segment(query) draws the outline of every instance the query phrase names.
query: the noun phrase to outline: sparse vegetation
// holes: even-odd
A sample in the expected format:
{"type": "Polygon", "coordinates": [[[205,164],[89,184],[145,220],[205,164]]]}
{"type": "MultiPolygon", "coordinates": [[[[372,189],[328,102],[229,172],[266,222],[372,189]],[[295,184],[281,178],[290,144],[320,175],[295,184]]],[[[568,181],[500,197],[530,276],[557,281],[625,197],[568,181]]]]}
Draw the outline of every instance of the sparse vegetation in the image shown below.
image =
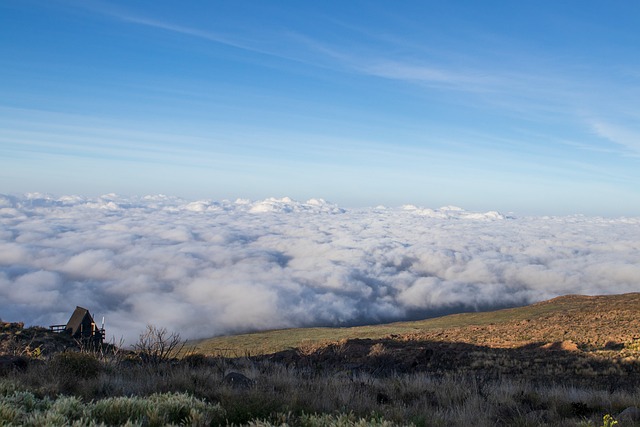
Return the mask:
{"type": "Polygon", "coordinates": [[[224,414],[219,405],[209,404],[184,393],[173,393],[155,394],[144,397],[117,397],[107,398],[96,401],[85,402],[74,396],[61,396],[56,399],[40,398],[29,392],[17,392],[3,396],[0,402],[0,424],[5,425],[38,426],[100,426],[109,425],[148,426],[184,425],[205,426],[224,419],[224,414]]]}
{"type": "Polygon", "coordinates": [[[591,388],[581,388],[558,384],[544,386],[514,379],[484,380],[461,375],[435,376],[425,373],[394,375],[380,377],[369,374],[345,371],[313,372],[306,369],[295,369],[271,362],[246,359],[224,360],[209,358],[206,364],[196,367],[181,362],[151,370],[141,365],[133,365],[123,369],[102,372],[98,377],[79,381],[73,393],[69,394],[60,378],[50,373],[46,364],[33,365],[27,372],[14,372],[0,381],[0,424],[31,425],[150,425],[288,425],[418,425],[426,426],[449,425],[582,425],[586,422],[599,426],[604,414],[617,414],[629,406],[640,406],[640,391],[610,391],[591,388]],[[250,387],[236,387],[223,381],[224,375],[230,371],[241,372],[256,382],[250,387]]]}
{"type": "Polygon", "coordinates": [[[488,312],[458,314],[418,321],[346,328],[313,328],[278,330],[212,338],[189,343],[189,347],[203,354],[235,357],[273,353],[293,348],[311,347],[347,339],[379,339],[388,337],[445,342],[460,342],[495,348],[523,347],[529,345],[541,345],[572,340],[584,351],[607,351],[607,345],[632,350],[640,350],[640,292],[622,295],[592,296],[570,295],[524,307],[488,312]]]}
{"type": "MultiPolygon", "coordinates": [[[[500,345],[493,346],[464,341],[460,338],[485,333],[476,322],[461,328],[459,321],[455,327],[388,335],[377,338],[347,339],[344,330],[336,330],[336,339],[306,340],[301,346],[272,354],[209,355],[183,351],[177,359],[182,343],[178,335],[149,326],[134,351],[125,351],[112,345],[101,349],[76,347],[65,351],[43,351],[38,358],[27,358],[28,366],[4,369],[0,377],[0,425],[67,425],[82,426],[105,425],[140,425],[365,426],[519,425],[524,426],[640,426],[640,420],[622,417],[623,411],[640,407],[640,364],[633,334],[627,336],[624,327],[609,336],[586,335],[581,339],[520,345],[517,334],[510,335],[515,344],[507,347],[508,335],[494,338],[500,345]],[[160,347],[153,346],[154,339],[162,341],[160,347]],[[617,345],[599,345],[611,341],[617,345]]],[[[546,328],[562,330],[546,334],[576,334],[568,325],[588,312],[594,317],[600,314],[590,306],[567,313],[563,300],[551,302],[557,309],[537,305],[541,318],[526,323],[557,321],[563,315],[564,324],[547,323],[546,328]]],[[[504,323],[483,324],[497,331],[531,313],[531,307],[497,315],[504,323]]],[[[36,336],[21,343],[49,342],[58,338],[36,336]]],[[[600,335],[610,327],[596,322],[600,335]]],[[[14,325],[12,335],[28,335],[14,325]]],[[[399,325],[384,325],[383,330],[398,329],[399,325]]],[[[540,335],[535,326],[526,335],[540,335]]],[[[8,358],[22,353],[3,352],[8,358]]],[[[631,315],[624,322],[636,323],[631,315]]],[[[615,324],[616,318],[603,318],[615,324]]]]}

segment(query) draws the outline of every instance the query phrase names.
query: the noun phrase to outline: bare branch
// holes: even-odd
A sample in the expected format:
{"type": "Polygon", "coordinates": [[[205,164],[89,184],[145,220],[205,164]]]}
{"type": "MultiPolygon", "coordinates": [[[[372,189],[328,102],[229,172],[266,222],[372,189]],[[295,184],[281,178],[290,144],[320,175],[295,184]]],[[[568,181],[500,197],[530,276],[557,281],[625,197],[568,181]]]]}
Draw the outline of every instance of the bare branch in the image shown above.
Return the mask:
{"type": "Polygon", "coordinates": [[[182,340],[179,333],[173,332],[170,333],[166,328],[159,328],[153,325],[148,324],[144,332],[140,334],[138,342],[134,345],[134,349],[140,356],[143,361],[155,366],[168,361],[177,357],[185,346],[186,342],[182,340]]]}

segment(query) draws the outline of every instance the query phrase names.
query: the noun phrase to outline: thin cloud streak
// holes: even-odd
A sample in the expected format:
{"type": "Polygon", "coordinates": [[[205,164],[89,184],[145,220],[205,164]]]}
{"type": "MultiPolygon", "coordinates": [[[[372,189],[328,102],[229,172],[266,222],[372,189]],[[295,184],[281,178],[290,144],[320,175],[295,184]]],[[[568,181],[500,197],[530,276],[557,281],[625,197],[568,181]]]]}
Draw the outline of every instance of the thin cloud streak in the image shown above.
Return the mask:
{"type": "MultiPolygon", "coordinates": [[[[450,88],[471,92],[494,92],[498,86],[507,86],[514,80],[506,75],[497,76],[477,68],[462,73],[460,67],[437,65],[437,61],[430,65],[420,65],[403,60],[382,56],[377,52],[364,53],[368,50],[363,47],[344,53],[339,47],[320,42],[307,35],[291,31],[283,32],[280,36],[285,47],[282,51],[260,48],[258,40],[246,41],[193,27],[184,26],[150,18],[120,13],[115,16],[120,20],[138,25],[160,29],[234,47],[240,49],[294,61],[322,68],[329,68],[339,71],[350,71],[392,80],[401,80],[413,83],[436,85],[445,85],[450,88]],[[304,51],[309,50],[319,54],[312,59],[304,51]]],[[[520,78],[534,79],[534,74],[520,78]]],[[[398,44],[402,44],[400,40],[394,40],[398,44]]]]}
{"type": "Polygon", "coordinates": [[[186,26],[179,25],[131,13],[129,9],[100,1],[88,2],[83,1],[75,4],[76,7],[89,11],[96,14],[132,24],[154,28],[208,40],[214,42],[235,47],[242,49],[251,50],[240,44],[236,41],[226,36],[212,32],[186,26]]]}
{"type": "Polygon", "coordinates": [[[260,52],[260,51],[242,44],[231,38],[212,32],[184,26],[177,25],[157,20],[147,18],[126,15],[118,17],[123,21],[139,25],[160,29],[181,34],[199,38],[249,51],[260,52]]]}
{"type": "MultiPolygon", "coordinates": [[[[424,60],[416,59],[415,51],[417,47],[408,41],[396,38],[388,41],[388,45],[383,48],[372,49],[365,43],[357,44],[347,49],[321,42],[305,35],[293,33],[293,41],[300,44],[305,50],[315,52],[315,60],[304,60],[308,64],[361,75],[402,82],[419,87],[426,94],[433,90],[448,91],[457,97],[452,102],[474,107],[486,106],[497,109],[510,116],[518,116],[529,119],[565,116],[565,120],[575,120],[574,110],[585,101],[583,82],[576,82],[574,74],[569,79],[563,74],[537,63],[523,65],[518,63],[519,54],[505,55],[501,67],[497,68],[481,54],[461,57],[450,51],[434,49],[420,55],[429,58],[424,60]],[[407,46],[412,46],[411,55],[393,54],[388,52],[404,51],[407,46]],[[319,61],[323,57],[328,61],[319,61]]],[[[554,62],[549,57],[546,62],[554,62]]]]}
{"type": "Polygon", "coordinates": [[[198,28],[174,24],[169,22],[133,15],[120,13],[113,16],[122,21],[133,24],[158,29],[189,36],[246,51],[310,65],[321,66],[316,62],[310,62],[299,55],[291,54],[290,49],[284,49],[280,51],[265,48],[261,46],[260,40],[271,39],[275,37],[281,37],[285,42],[289,40],[290,33],[284,32],[280,34],[270,34],[268,37],[264,34],[259,34],[252,40],[242,40],[238,37],[234,37],[198,28]]]}
{"type": "MultiPolygon", "coordinates": [[[[585,76],[576,76],[571,63],[559,58],[539,58],[532,63],[514,46],[503,40],[492,40],[504,50],[502,66],[498,69],[482,57],[492,51],[489,47],[473,56],[461,57],[454,51],[430,49],[428,54],[429,60],[425,62],[410,60],[402,55],[388,54],[411,45],[414,57],[417,46],[399,37],[385,38],[378,35],[360,32],[357,41],[349,40],[349,49],[321,41],[313,36],[290,30],[284,31],[279,34],[258,34],[254,28],[255,37],[246,40],[194,27],[186,26],[120,11],[99,10],[122,21],[181,34],[314,67],[404,82],[425,89],[450,90],[471,95],[470,99],[458,98],[455,102],[467,105],[484,105],[498,109],[511,116],[543,120],[560,115],[566,120],[582,123],[576,110],[595,110],[602,100],[592,100],[585,94],[596,82],[585,76]],[[269,47],[261,46],[261,40],[278,38],[280,42],[269,47]],[[375,48],[371,47],[373,40],[386,40],[375,48]],[[565,73],[572,73],[569,78],[565,73]]],[[[604,129],[603,137],[630,147],[628,135],[604,129]]],[[[632,150],[638,151],[637,144],[632,150]]]]}
{"type": "Polygon", "coordinates": [[[362,67],[361,70],[367,74],[390,79],[429,84],[443,84],[466,90],[472,90],[472,88],[485,88],[496,83],[494,79],[483,79],[471,73],[467,74],[463,74],[459,72],[432,66],[424,66],[392,61],[382,61],[373,65],[362,67]]]}
{"type": "Polygon", "coordinates": [[[596,135],[626,149],[633,154],[634,157],[640,156],[640,132],[638,131],[599,120],[595,120],[591,122],[591,126],[596,135]]]}

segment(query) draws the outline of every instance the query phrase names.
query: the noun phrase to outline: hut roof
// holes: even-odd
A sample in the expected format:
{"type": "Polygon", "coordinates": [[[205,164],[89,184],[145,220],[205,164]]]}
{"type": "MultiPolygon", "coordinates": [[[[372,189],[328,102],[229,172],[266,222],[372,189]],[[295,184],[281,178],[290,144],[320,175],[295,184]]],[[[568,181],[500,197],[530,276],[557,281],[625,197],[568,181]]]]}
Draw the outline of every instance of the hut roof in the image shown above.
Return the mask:
{"type": "Polygon", "coordinates": [[[65,330],[70,330],[72,336],[74,336],[81,330],[81,326],[88,315],[89,323],[94,322],[88,310],[82,307],[77,306],[71,317],[66,325],[65,330]]]}

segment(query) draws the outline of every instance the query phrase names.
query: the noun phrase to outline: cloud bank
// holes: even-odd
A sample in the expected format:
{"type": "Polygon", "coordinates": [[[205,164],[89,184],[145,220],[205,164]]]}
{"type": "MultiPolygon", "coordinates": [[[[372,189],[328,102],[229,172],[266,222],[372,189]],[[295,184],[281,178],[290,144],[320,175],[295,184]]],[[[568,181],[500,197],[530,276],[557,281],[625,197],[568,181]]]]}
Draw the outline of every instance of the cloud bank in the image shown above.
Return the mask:
{"type": "Polygon", "coordinates": [[[131,345],[148,322],[180,332],[186,339],[263,329],[319,325],[351,325],[419,318],[447,313],[522,305],[569,293],[606,294],[640,291],[640,218],[558,217],[508,217],[497,212],[477,213],[450,206],[434,210],[412,206],[346,210],[317,198],[302,203],[287,198],[258,201],[189,201],[163,196],[124,198],[109,194],[95,199],[71,196],[56,198],[35,193],[19,197],[0,195],[0,319],[42,325],[65,323],[76,305],[88,307],[97,319],[106,318],[107,336],[123,337],[131,345]]]}

